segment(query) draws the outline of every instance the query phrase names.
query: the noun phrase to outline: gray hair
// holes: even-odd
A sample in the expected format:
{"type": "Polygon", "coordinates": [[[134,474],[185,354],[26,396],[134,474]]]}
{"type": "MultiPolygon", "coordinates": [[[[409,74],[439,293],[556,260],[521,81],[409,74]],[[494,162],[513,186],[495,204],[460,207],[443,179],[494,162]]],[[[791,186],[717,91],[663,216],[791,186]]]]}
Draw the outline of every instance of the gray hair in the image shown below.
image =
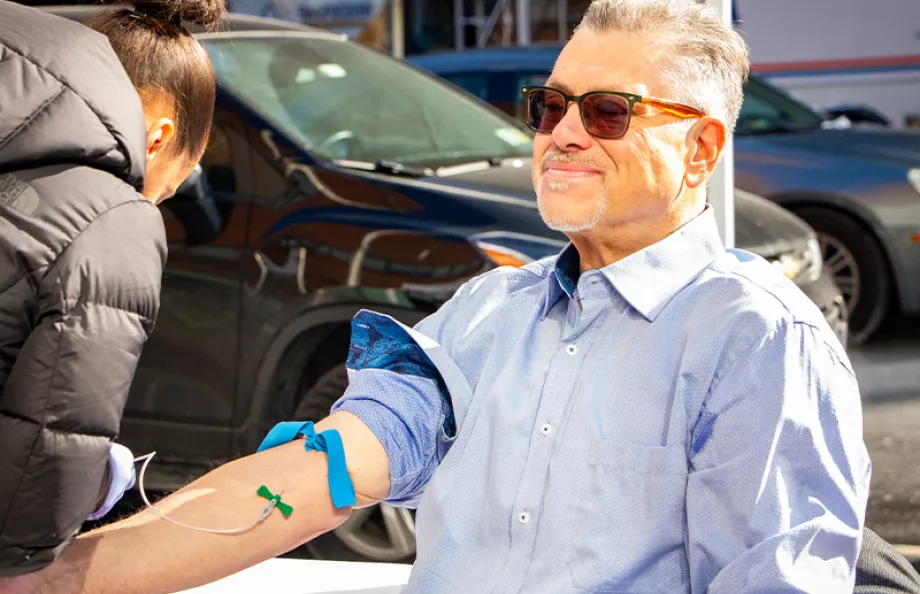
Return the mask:
{"type": "Polygon", "coordinates": [[[593,0],[576,30],[586,28],[598,33],[617,31],[641,35],[648,39],[652,48],[665,51],[661,72],[673,95],[667,98],[701,109],[709,115],[722,119],[729,129],[733,131],[743,100],[743,84],[747,79],[750,66],[749,50],[741,36],[724,21],[717,11],[694,0],[593,0]]]}

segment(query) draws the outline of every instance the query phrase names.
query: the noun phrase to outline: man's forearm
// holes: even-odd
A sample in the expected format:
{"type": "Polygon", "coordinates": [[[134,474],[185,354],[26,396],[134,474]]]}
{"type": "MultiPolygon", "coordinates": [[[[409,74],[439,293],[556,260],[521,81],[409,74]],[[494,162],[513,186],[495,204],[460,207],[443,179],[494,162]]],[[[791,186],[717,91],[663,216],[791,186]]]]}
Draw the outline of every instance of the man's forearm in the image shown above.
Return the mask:
{"type": "Polygon", "coordinates": [[[254,520],[267,501],[255,494],[259,486],[264,483],[274,494],[284,490],[283,501],[293,506],[295,512],[287,519],[277,509],[260,525],[245,533],[233,535],[211,534],[187,529],[162,520],[147,510],[127,520],[81,536],[54,565],[34,576],[41,584],[40,591],[101,593],[116,592],[171,592],[205,584],[287,551],[336,526],[347,517],[349,510],[334,510],[325,481],[325,460],[322,453],[304,453],[302,443],[293,443],[262,454],[241,459],[221,467],[157,504],[157,510],[181,522],[209,528],[230,529],[242,526],[254,520]],[[297,470],[317,479],[311,484],[299,484],[285,478],[295,469],[285,468],[283,449],[298,448],[302,460],[297,470]]]}
{"type": "MultiPolygon", "coordinates": [[[[336,510],[332,504],[327,483],[327,462],[325,453],[304,451],[303,442],[299,440],[230,463],[218,468],[156,504],[158,512],[184,523],[215,529],[231,529],[243,526],[256,519],[267,500],[255,494],[262,484],[273,493],[283,493],[281,501],[293,507],[293,513],[286,519],[277,508],[264,522],[247,532],[233,535],[211,534],[187,529],[163,520],[146,510],[126,520],[106,526],[78,538],[59,560],[47,569],[29,576],[19,587],[28,592],[85,592],[89,594],[118,593],[169,592],[191,588],[213,581],[285,552],[337,526],[348,517],[350,509],[336,510]]],[[[359,505],[366,504],[384,496],[386,487],[381,481],[381,447],[374,439],[370,445],[380,450],[367,455],[366,441],[369,430],[354,417],[337,415],[339,421],[321,425],[341,427],[359,505]]]]}

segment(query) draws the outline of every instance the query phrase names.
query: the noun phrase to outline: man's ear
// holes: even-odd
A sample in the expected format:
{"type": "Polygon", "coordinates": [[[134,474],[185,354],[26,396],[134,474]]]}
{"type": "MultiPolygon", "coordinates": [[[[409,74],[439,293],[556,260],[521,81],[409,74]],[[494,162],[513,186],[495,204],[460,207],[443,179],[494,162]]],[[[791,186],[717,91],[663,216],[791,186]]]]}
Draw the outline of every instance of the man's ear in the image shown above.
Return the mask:
{"type": "Polygon", "coordinates": [[[706,115],[698,121],[689,132],[687,140],[690,155],[685,182],[687,186],[693,188],[704,184],[715,168],[718,163],[727,138],[727,130],[725,124],[720,120],[706,115]]]}
{"type": "Polygon", "coordinates": [[[168,147],[175,135],[175,124],[171,118],[163,117],[151,123],[148,129],[147,137],[146,158],[148,164],[168,147]]]}

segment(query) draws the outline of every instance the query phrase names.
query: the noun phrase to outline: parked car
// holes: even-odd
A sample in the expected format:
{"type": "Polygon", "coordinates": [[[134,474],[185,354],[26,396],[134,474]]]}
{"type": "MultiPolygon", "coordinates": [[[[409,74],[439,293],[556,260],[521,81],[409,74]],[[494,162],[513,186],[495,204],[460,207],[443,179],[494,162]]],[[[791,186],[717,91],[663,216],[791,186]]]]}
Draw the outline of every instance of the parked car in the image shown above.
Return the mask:
{"type": "MultiPolygon", "coordinates": [[[[879,326],[892,306],[908,314],[920,314],[920,135],[908,132],[864,129],[824,129],[822,116],[754,74],[745,86],[745,98],[737,126],[735,142],[736,187],[770,198],[804,219],[818,234],[824,261],[844,295],[848,307],[851,341],[864,342],[879,326]]],[[[519,118],[523,108],[521,86],[545,83],[562,46],[555,45],[534,46],[425,54],[408,58],[412,64],[444,78],[472,94],[519,118]]]]}
{"type": "Polygon", "coordinates": [[[883,127],[887,128],[892,126],[890,119],[872,107],[864,105],[855,105],[846,104],[842,105],[837,105],[825,108],[822,112],[826,120],[832,121],[844,118],[852,125],[863,125],[883,127]]]}
{"type": "MultiPolygon", "coordinates": [[[[120,437],[135,453],[158,452],[145,480],[149,489],[172,490],[220,463],[254,451],[268,430],[280,420],[323,418],[348,384],[344,366],[349,345],[351,317],[362,308],[377,309],[411,325],[436,309],[466,280],[497,265],[518,265],[558,253],[567,238],[547,228],[539,215],[530,177],[531,138],[516,120],[416,69],[341,36],[278,21],[231,14],[220,33],[199,35],[213,60],[219,83],[213,137],[198,170],[162,208],[170,247],[156,329],[143,354],[127,406],[120,437]]],[[[801,221],[763,198],[739,191],[737,198],[737,244],[774,262],[815,300],[845,342],[846,325],[839,290],[822,270],[814,232],[801,221]]],[[[356,511],[342,527],[307,544],[314,555],[323,558],[399,561],[414,556],[414,523],[411,511],[383,505],[356,511]]],[[[100,8],[54,8],[55,13],[82,20],[100,8]]]]}

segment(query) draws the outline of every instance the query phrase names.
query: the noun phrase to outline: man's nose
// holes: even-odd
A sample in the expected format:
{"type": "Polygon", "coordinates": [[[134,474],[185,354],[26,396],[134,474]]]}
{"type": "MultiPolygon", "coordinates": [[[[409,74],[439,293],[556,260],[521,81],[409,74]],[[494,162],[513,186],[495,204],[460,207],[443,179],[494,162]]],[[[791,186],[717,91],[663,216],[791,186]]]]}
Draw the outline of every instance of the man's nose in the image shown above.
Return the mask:
{"type": "Polygon", "coordinates": [[[552,133],[552,139],[559,149],[564,150],[583,150],[588,148],[592,141],[592,137],[586,130],[583,123],[579,107],[577,103],[571,102],[568,107],[564,116],[554,129],[552,133]]]}

